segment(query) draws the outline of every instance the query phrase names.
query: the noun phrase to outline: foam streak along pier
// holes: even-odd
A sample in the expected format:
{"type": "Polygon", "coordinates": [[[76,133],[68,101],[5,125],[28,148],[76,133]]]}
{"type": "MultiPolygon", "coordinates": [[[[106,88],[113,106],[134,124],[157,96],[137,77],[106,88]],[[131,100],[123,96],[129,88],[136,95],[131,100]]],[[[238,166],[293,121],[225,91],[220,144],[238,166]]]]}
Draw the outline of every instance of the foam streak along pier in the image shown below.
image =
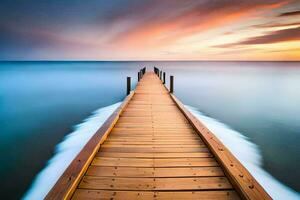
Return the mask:
{"type": "Polygon", "coordinates": [[[270,199],[270,197],[251,175],[215,136],[189,113],[175,96],[169,92],[162,82],[153,72],[143,72],[143,77],[139,75],[140,81],[135,90],[129,94],[123,103],[102,126],[81,151],[48,194],[45,199],[171,199],[270,199]]]}

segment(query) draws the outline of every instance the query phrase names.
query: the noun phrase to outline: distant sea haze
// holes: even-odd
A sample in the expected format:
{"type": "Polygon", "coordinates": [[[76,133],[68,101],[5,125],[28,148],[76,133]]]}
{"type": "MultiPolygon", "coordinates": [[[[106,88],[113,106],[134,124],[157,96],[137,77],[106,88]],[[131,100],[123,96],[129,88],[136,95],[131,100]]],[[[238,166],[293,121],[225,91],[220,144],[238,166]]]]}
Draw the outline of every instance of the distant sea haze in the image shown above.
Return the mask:
{"type": "Polygon", "coordinates": [[[296,192],[300,192],[300,182],[294,177],[300,177],[298,166],[300,166],[300,147],[298,143],[300,139],[300,92],[300,62],[172,62],[0,62],[0,156],[2,165],[0,166],[1,186],[1,197],[8,199],[19,199],[29,188],[37,174],[46,166],[47,162],[54,154],[55,146],[63,140],[64,136],[72,131],[74,126],[80,123],[98,109],[122,101],[126,92],[126,76],[132,76],[133,88],[137,80],[137,70],[144,66],[149,70],[153,70],[153,66],[163,69],[167,74],[175,76],[175,94],[184,104],[192,106],[210,118],[218,120],[247,137],[250,141],[256,145],[262,159],[262,168],[283,184],[296,192]]]}

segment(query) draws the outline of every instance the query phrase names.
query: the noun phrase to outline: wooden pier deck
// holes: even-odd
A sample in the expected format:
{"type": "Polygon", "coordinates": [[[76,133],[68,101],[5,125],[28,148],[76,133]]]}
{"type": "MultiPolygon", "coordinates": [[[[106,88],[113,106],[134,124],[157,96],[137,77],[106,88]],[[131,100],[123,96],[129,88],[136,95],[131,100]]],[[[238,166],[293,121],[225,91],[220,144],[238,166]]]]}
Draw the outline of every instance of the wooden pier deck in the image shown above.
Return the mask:
{"type": "Polygon", "coordinates": [[[95,135],[73,162],[48,194],[46,199],[153,199],[270,199],[270,197],[249,173],[215,137],[185,109],[183,105],[170,93],[155,74],[147,72],[136,87],[135,91],[130,94],[121,106],[95,135]]]}

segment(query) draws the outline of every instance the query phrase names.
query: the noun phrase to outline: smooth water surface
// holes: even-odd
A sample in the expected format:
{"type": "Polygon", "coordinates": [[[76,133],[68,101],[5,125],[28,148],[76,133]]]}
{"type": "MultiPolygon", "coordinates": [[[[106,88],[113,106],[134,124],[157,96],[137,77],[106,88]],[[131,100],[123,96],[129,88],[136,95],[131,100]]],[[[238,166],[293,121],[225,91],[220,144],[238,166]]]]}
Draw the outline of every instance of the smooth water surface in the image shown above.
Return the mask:
{"type": "Polygon", "coordinates": [[[175,93],[185,104],[193,106],[199,109],[207,115],[219,120],[248,137],[253,143],[257,144],[261,151],[263,159],[263,168],[283,183],[297,191],[300,192],[300,180],[294,177],[300,177],[299,167],[300,163],[300,62],[190,62],[186,63],[178,62],[171,65],[162,63],[161,66],[169,66],[166,70],[175,76],[175,93]]]}
{"type": "MultiPolygon", "coordinates": [[[[0,189],[1,197],[7,197],[6,199],[19,199],[29,187],[33,179],[38,172],[45,167],[47,160],[51,158],[56,144],[60,142],[64,136],[72,131],[72,127],[79,123],[97,109],[120,101],[125,97],[126,89],[126,76],[131,76],[135,78],[137,70],[133,64],[129,65],[117,63],[111,64],[110,62],[98,63],[66,62],[8,62],[0,64],[0,160],[0,178],[1,176],[0,189]]],[[[137,80],[133,79],[133,85],[137,80]]]]}
{"type": "Polygon", "coordinates": [[[48,159],[52,157],[55,145],[61,141],[65,134],[71,132],[73,126],[81,122],[93,111],[101,107],[113,104],[125,98],[126,76],[132,76],[133,86],[136,82],[137,70],[146,65],[150,71],[154,65],[167,72],[167,78],[171,74],[175,76],[175,94],[186,104],[196,107],[204,113],[227,124],[247,137],[260,148],[263,158],[263,167],[276,178],[300,193],[300,181],[294,177],[300,177],[300,173],[297,169],[300,165],[300,66],[299,62],[0,62],[0,154],[1,196],[17,200],[29,187],[34,177],[45,165],[48,159]]]}

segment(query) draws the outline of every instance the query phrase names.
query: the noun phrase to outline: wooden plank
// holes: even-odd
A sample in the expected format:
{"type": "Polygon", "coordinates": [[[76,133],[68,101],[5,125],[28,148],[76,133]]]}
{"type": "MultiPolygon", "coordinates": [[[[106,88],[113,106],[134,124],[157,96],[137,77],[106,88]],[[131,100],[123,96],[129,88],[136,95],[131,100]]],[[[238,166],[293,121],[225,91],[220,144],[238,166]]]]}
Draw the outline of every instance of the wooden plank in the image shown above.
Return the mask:
{"type": "Polygon", "coordinates": [[[147,148],[151,147],[152,148],[189,148],[196,147],[194,148],[201,147],[206,147],[206,145],[204,144],[152,144],[124,144],[108,143],[104,143],[106,144],[102,144],[101,147],[107,147],[105,148],[114,147],[129,147],[133,148],[138,147],[147,148]]]}
{"type": "Polygon", "coordinates": [[[148,158],[119,158],[99,157],[95,157],[91,165],[102,166],[113,166],[134,167],[177,167],[188,166],[192,167],[192,166],[196,167],[209,166],[218,166],[218,164],[215,160],[214,158],[167,158],[169,159],[162,158],[158,159],[148,158]]]}
{"type": "Polygon", "coordinates": [[[137,147],[142,148],[174,148],[174,147],[179,148],[189,148],[196,147],[194,148],[202,147],[206,147],[206,145],[202,144],[183,144],[185,145],[179,144],[173,144],[175,145],[170,144],[166,145],[167,144],[117,144],[105,143],[101,145],[101,148],[120,147],[126,147],[133,148],[137,147]]]}
{"type": "Polygon", "coordinates": [[[174,129],[183,127],[185,128],[194,129],[187,123],[181,122],[180,120],[176,120],[176,124],[174,124],[174,122],[155,123],[149,122],[121,122],[116,124],[119,126],[127,126],[131,127],[132,126],[137,127],[135,126],[142,127],[146,127],[150,126],[155,127],[169,127],[174,129]]]}
{"type": "Polygon", "coordinates": [[[187,119],[183,116],[177,116],[173,115],[169,116],[164,115],[164,116],[159,115],[155,116],[157,115],[147,116],[147,115],[145,116],[121,116],[119,120],[121,121],[119,122],[145,122],[166,123],[171,123],[181,121],[179,122],[185,123],[189,123],[187,119]]]}
{"type": "Polygon", "coordinates": [[[181,152],[175,153],[146,153],[148,152],[140,153],[141,152],[133,153],[115,152],[105,152],[99,151],[96,155],[96,157],[106,157],[125,158],[183,158],[202,157],[213,157],[213,155],[211,153],[207,152],[191,152],[185,153],[181,152]]]}
{"type": "Polygon", "coordinates": [[[241,196],[246,199],[272,199],[269,195],[264,189],[249,172],[222,143],[212,132],[191,114],[177,98],[173,95],[171,95],[174,101],[190,122],[197,131],[199,135],[208,146],[217,159],[221,164],[221,165],[235,187],[241,196]]]}
{"type": "Polygon", "coordinates": [[[224,174],[221,168],[219,167],[188,167],[182,168],[184,167],[168,168],[150,168],[128,167],[117,167],[97,166],[91,165],[88,170],[86,174],[86,175],[91,176],[115,177],[157,177],[155,178],[162,177],[196,177],[203,176],[207,177],[214,176],[214,177],[219,176],[224,176],[224,174]]]}
{"type": "Polygon", "coordinates": [[[193,140],[183,141],[179,140],[171,141],[167,140],[161,141],[162,140],[150,141],[145,141],[141,140],[137,141],[127,140],[106,140],[104,144],[122,144],[135,145],[133,144],[140,145],[197,145],[197,144],[201,145],[205,144],[200,140],[193,140]]]}
{"type": "Polygon", "coordinates": [[[134,94],[134,92],[127,96],[123,103],[118,107],[104,123],[91,138],[67,168],[46,196],[45,198],[50,200],[55,199],[66,199],[70,198],[79,182],[79,181],[87,169],[92,160],[100,147],[100,145],[106,138],[112,128],[117,121],[120,114],[124,109],[134,94]]]}
{"type": "Polygon", "coordinates": [[[131,129],[138,129],[155,130],[172,130],[176,131],[187,130],[194,130],[190,127],[185,125],[180,126],[182,125],[171,126],[169,125],[160,125],[160,126],[148,124],[140,125],[137,126],[136,124],[118,124],[117,123],[116,128],[131,129]]]}
{"type": "Polygon", "coordinates": [[[195,190],[217,190],[232,189],[232,185],[229,182],[226,177],[204,177],[182,178],[130,178],[108,177],[84,176],[82,180],[79,185],[79,188],[84,189],[105,189],[122,190],[141,191],[139,190],[146,191],[169,191],[176,190],[174,191],[195,190]]]}
{"type": "Polygon", "coordinates": [[[177,118],[178,117],[182,115],[183,114],[178,111],[176,111],[175,110],[174,115],[171,116],[170,114],[171,113],[161,112],[153,113],[149,111],[148,112],[140,111],[138,112],[134,111],[128,111],[130,110],[125,111],[121,116],[124,117],[137,117],[144,116],[142,117],[149,116],[153,116],[153,118],[161,118],[159,117],[163,118],[170,117],[170,115],[172,118],[175,114],[177,118]],[[181,115],[176,115],[179,114],[181,115]]]}
{"type": "MultiPolygon", "coordinates": [[[[192,136],[191,140],[189,141],[201,141],[200,138],[197,140],[192,140],[194,139],[193,137],[196,137],[197,139],[197,136],[193,134],[184,134],[172,135],[172,133],[140,133],[142,134],[137,133],[133,132],[135,133],[114,133],[112,134],[115,138],[120,137],[121,140],[121,137],[135,137],[135,138],[139,137],[139,139],[143,139],[145,137],[149,138],[158,137],[172,137],[174,139],[175,139],[174,137],[176,136],[179,140],[187,137],[192,136]],[[181,138],[178,138],[179,136],[181,138]]],[[[134,142],[133,140],[132,142],[134,142]]]]}
{"type": "Polygon", "coordinates": [[[116,136],[112,135],[110,139],[113,140],[121,140],[119,139],[128,140],[136,140],[141,139],[150,141],[153,140],[174,140],[172,141],[177,140],[175,141],[182,140],[201,140],[195,136],[178,136],[174,137],[170,136],[142,136],[138,137],[132,136],[116,136]]]}
{"type": "Polygon", "coordinates": [[[156,147],[158,148],[137,147],[133,148],[127,147],[111,147],[107,148],[105,147],[101,147],[101,151],[104,152],[129,152],[127,153],[133,152],[131,153],[138,152],[146,152],[159,153],[178,152],[209,152],[209,151],[206,147],[200,148],[201,147],[182,148],[172,147],[166,148],[162,148],[156,147]]]}
{"type": "MultiPolygon", "coordinates": [[[[163,139],[145,138],[137,138],[139,139],[132,140],[132,138],[109,138],[108,137],[107,142],[139,142],[143,143],[144,142],[151,143],[149,142],[158,143],[172,143],[176,144],[180,142],[181,140],[183,141],[182,144],[186,144],[185,143],[189,144],[189,142],[194,142],[194,140],[192,139],[183,138],[177,139],[178,138],[168,139],[163,139]]],[[[198,141],[203,142],[200,140],[195,140],[198,141]]]]}
{"type": "MultiPolygon", "coordinates": [[[[169,116],[164,115],[160,115],[144,116],[139,117],[129,116],[121,116],[119,120],[121,121],[119,122],[136,122],[138,120],[142,121],[145,120],[147,121],[148,120],[163,119],[167,121],[170,120],[180,120],[180,121],[189,123],[189,121],[185,118],[186,117],[182,114],[178,115],[167,115],[169,116]]],[[[124,113],[129,112],[127,109],[124,113]]],[[[160,123],[164,123],[164,121],[160,121],[160,123]]]]}
{"type": "Polygon", "coordinates": [[[170,192],[161,192],[129,191],[120,191],[98,190],[94,190],[78,189],[75,193],[73,197],[74,200],[88,199],[93,200],[120,200],[131,200],[135,199],[140,200],[171,200],[169,199],[176,200],[183,200],[181,199],[190,200],[196,200],[194,199],[203,200],[221,200],[219,199],[228,200],[235,200],[240,199],[236,192],[232,190],[220,191],[202,191],[170,192]]]}
{"type": "MultiPolygon", "coordinates": [[[[214,156],[206,146],[208,141],[202,141],[203,137],[199,132],[198,127],[193,124],[189,116],[183,111],[178,103],[162,84],[160,80],[152,73],[146,73],[136,87],[135,93],[125,110],[121,114],[118,121],[105,142],[101,146],[81,181],[73,197],[75,199],[103,198],[104,199],[140,199],[239,199],[239,195],[236,193],[235,189],[246,198],[255,196],[246,196],[239,190],[240,185],[234,183],[234,188],[229,181],[233,180],[226,170],[224,175],[223,162],[221,167],[215,158],[215,149],[213,149],[214,156]]],[[[255,197],[264,197],[259,195],[255,197]]]]}
{"type": "MultiPolygon", "coordinates": [[[[152,134],[151,132],[145,132],[147,131],[146,129],[144,133],[142,133],[143,132],[142,129],[144,128],[140,128],[138,129],[129,129],[123,130],[124,135],[120,135],[120,137],[122,136],[126,137],[126,136],[130,137],[129,133],[130,134],[133,133],[138,134],[140,131],[141,133],[142,134],[151,134],[155,136],[158,135],[165,135],[171,137],[171,136],[175,137],[179,137],[196,138],[201,139],[201,138],[192,132],[186,131],[181,131],[180,129],[180,134],[178,130],[157,130],[159,131],[153,130],[152,134]],[[183,134],[184,133],[186,134],[183,134]]],[[[113,137],[116,134],[112,134],[113,137]]],[[[150,131],[152,130],[147,130],[150,131]]]]}
{"type": "Polygon", "coordinates": [[[200,137],[196,134],[190,129],[163,129],[145,128],[141,127],[123,128],[117,127],[115,128],[123,132],[118,132],[120,135],[120,133],[124,133],[124,136],[131,133],[142,134],[151,134],[155,135],[166,134],[169,136],[183,136],[190,137],[192,136],[198,138],[200,137]]]}
{"type": "Polygon", "coordinates": [[[105,141],[110,142],[155,142],[172,142],[177,143],[181,141],[184,143],[199,141],[203,142],[202,141],[200,138],[196,140],[197,139],[193,139],[181,138],[180,139],[174,138],[161,139],[149,138],[143,138],[141,137],[137,139],[136,137],[135,140],[133,140],[130,138],[117,138],[119,137],[113,138],[110,137],[105,141]]]}
{"type": "Polygon", "coordinates": [[[181,130],[179,131],[175,129],[163,130],[154,130],[150,129],[146,130],[142,128],[134,128],[136,129],[130,128],[132,129],[124,128],[119,128],[115,127],[112,131],[112,133],[122,133],[126,134],[133,133],[141,133],[139,134],[146,133],[151,133],[155,134],[162,133],[166,133],[176,135],[176,133],[187,134],[192,134],[198,137],[199,139],[199,136],[197,136],[195,131],[192,129],[181,130]]]}
{"type": "Polygon", "coordinates": [[[171,128],[166,129],[162,129],[158,130],[154,127],[145,127],[135,126],[137,127],[133,127],[127,128],[129,127],[124,128],[116,127],[116,131],[113,132],[113,133],[126,135],[131,134],[140,134],[138,135],[145,134],[160,135],[166,134],[170,136],[195,136],[199,138],[199,136],[193,130],[189,129],[184,129],[186,130],[180,129],[169,129],[171,128]]]}
{"type": "MultiPolygon", "coordinates": [[[[146,138],[150,139],[157,138],[166,138],[167,141],[170,138],[176,139],[181,140],[179,139],[190,138],[192,142],[194,138],[198,136],[194,135],[183,135],[183,134],[172,136],[172,134],[163,133],[159,134],[154,134],[156,133],[150,134],[140,134],[135,133],[131,134],[113,134],[113,138],[112,139],[120,137],[120,139],[123,138],[128,138],[126,137],[135,138],[142,138],[146,139],[146,138]]],[[[198,140],[196,141],[200,141],[202,140],[198,140]]]]}

